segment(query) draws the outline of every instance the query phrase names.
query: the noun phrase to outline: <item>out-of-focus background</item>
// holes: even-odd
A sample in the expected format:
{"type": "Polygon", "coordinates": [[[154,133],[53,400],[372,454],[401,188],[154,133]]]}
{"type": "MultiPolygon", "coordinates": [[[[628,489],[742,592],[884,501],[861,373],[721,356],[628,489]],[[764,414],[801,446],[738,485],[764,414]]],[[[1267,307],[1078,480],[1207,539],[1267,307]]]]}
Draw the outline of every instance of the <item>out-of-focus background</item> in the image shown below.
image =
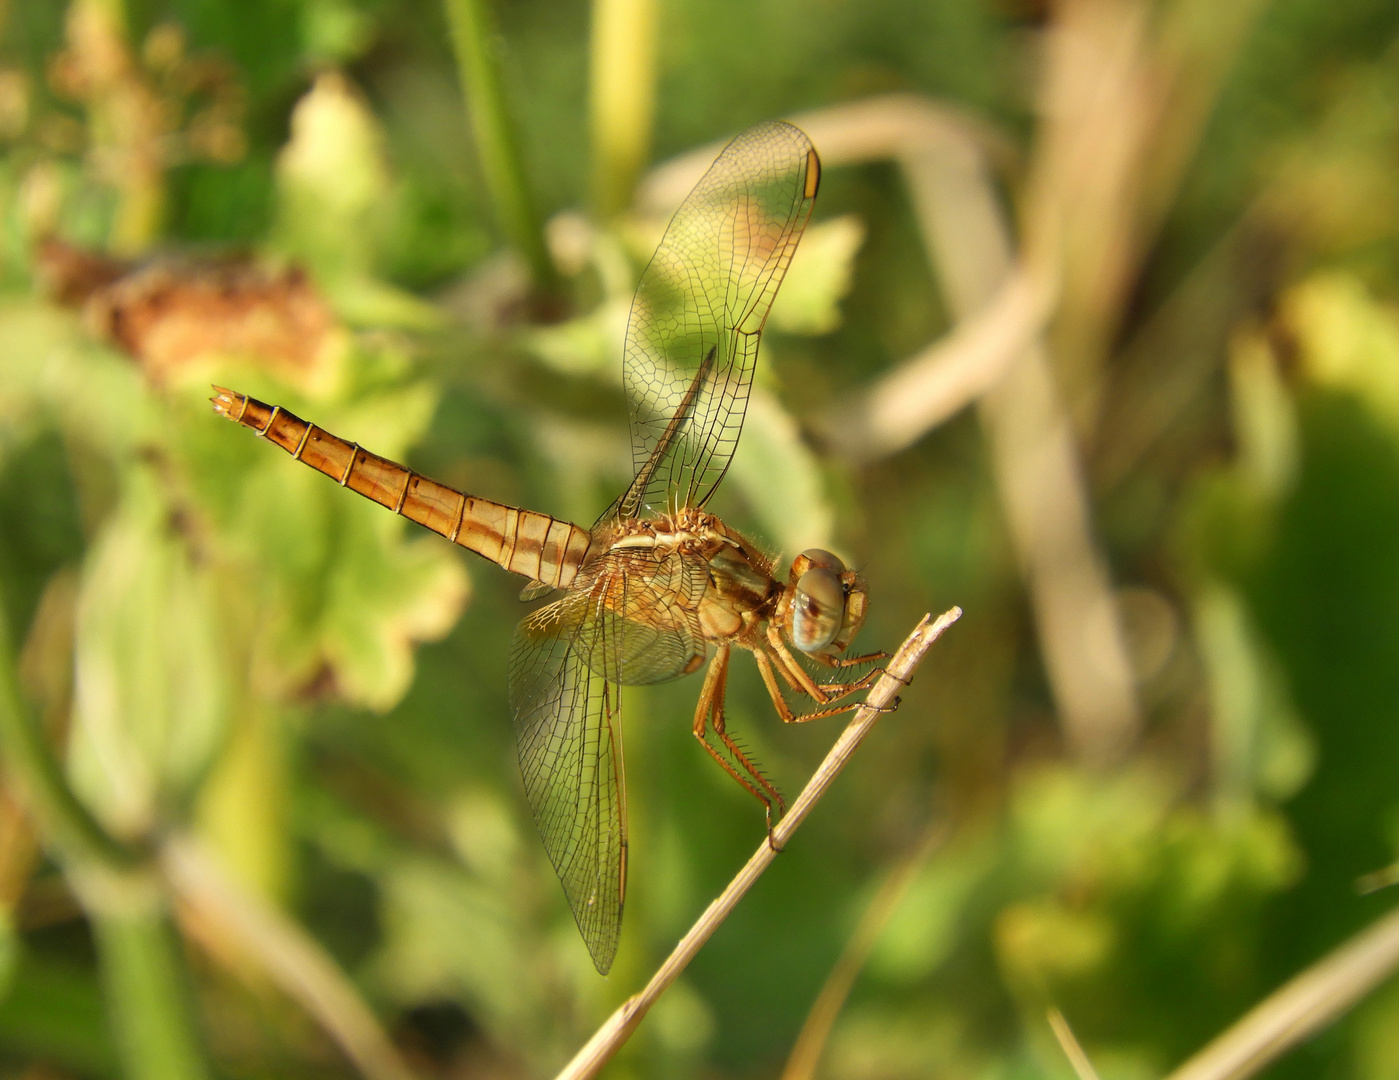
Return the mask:
{"type": "MultiPolygon", "coordinates": [[[[525,0],[8,0],[0,14],[0,640],[0,1074],[28,1079],[205,1077],[548,1077],[626,997],[763,839],[761,809],[704,754],[689,732],[698,679],[628,693],[626,746],[633,862],[621,953],[608,979],[594,973],[524,804],[505,698],[505,663],[521,581],[347,493],[209,411],[211,381],[256,394],[448,484],[589,524],[628,479],[620,348],[630,294],[670,212],[725,138],[775,115],[802,123],[826,161],[816,213],[770,321],[743,444],[716,508],[777,551],[832,546],[869,579],[871,614],[858,646],[894,647],[926,610],[966,609],[795,840],[609,1067],[611,1077],[1071,1078],[1059,1015],[1103,1079],[1162,1077],[1287,981],[1390,911],[1399,841],[1399,9],[1387,0],[864,0],[525,0]]],[[[1271,1067],[1271,1077],[1399,1078],[1399,986],[1381,982],[1333,1026],[1271,1067]]],[[[730,723],[791,795],[821,759],[843,721],[783,728],[743,657],[730,692],[730,723]]]]}

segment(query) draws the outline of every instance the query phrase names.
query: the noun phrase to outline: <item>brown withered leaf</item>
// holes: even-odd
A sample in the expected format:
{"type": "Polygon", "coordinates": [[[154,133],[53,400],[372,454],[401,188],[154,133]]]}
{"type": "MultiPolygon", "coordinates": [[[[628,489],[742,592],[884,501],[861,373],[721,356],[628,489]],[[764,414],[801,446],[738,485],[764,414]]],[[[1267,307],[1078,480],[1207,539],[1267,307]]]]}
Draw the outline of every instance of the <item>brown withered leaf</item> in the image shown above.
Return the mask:
{"type": "Polygon", "coordinates": [[[291,376],[309,374],[336,324],[333,314],[300,267],[271,268],[239,255],[216,258],[164,257],[136,264],[119,261],[49,238],[35,249],[39,275],[51,296],[60,303],[81,308],[89,330],[137,358],[150,377],[157,380],[198,359],[215,354],[252,358],[291,376]]]}
{"type": "Polygon", "coordinates": [[[110,284],[130,271],[131,263],[78,248],[56,238],[48,237],[39,241],[34,250],[35,270],[41,284],[50,297],[64,306],[79,307],[95,292],[110,284]]]}

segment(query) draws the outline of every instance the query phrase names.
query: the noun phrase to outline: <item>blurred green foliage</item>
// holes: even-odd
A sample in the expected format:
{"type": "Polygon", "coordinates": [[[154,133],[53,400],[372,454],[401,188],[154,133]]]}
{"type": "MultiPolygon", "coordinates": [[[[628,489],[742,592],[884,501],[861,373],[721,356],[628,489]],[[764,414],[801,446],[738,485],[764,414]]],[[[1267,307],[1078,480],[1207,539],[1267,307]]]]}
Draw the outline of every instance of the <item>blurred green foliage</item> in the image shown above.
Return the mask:
{"type": "MultiPolygon", "coordinates": [[[[619,348],[631,291],[664,223],[635,213],[598,226],[576,215],[589,189],[587,6],[550,0],[498,5],[505,90],[569,297],[559,320],[530,325],[521,265],[505,250],[470,136],[442,7],[429,0],[48,0],[0,5],[0,592],[29,706],[83,804],[114,837],[138,850],[192,831],[244,888],[289,912],[348,972],[421,1076],[548,1076],[647,974],[763,836],[759,808],[700,752],[688,731],[696,680],[627,692],[632,871],[622,951],[608,980],[595,976],[534,831],[517,777],[503,675],[520,583],[325,482],[207,411],[210,381],[258,395],[451,485],[588,523],[628,480],[619,348]],[[40,243],[49,236],[102,253],[151,259],[245,250],[276,274],[304,267],[316,296],[297,350],[165,345],[178,364],[134,359],[56,297],[40,243]]],[[[925,610],[967,610],[807,826],[611,1066],[613,1077],[775,1076],[820,987],[884,877],[941,821],[948,838],[915,868],[829,1038],[823,1076],[1070,1077],[1044,1011],[1061,1008],[1104,1079],[1161,1076],[1284,980],[1394,905],[1392,889],[1361,895],[1399,856],[1399,200],[1399,11],[1383,0],[1275,0],[1245,36],[1125,309],[1100,391],[1101,426],[1083,447],[1098,526],[1121,596],[1149,729],[1132,760],[1107,773],[1077,766],[1064,751],[980,429],[965,411],[904,453],[857,468],[823,456],[801,434],[809,422],[948,328],[908,193],[889,165],[833,167],[771,324],[742,448],[719,502],[726,518],[788,554],[824,543],[852,556],[869,580],[873,611],[860,642],[891,647],[925,610]]],[[[25,1077],[137,1075],[119,1004],[171,925],[183,931],[198,1026],[219,1076],[350,1076],[336,1048],[219,926],[179,917],[149,881],[94,875],[34,824],[8,785],[0,801],[0,1073],[25,1077]]],[[[664,158],[766,118],[889,91],[919,92],[976,111],[1000,141],[1010,203],[1036,144],[1036,68],[1053,12],[1008,0],[872,0],[859,4],[667,0],[661,8],[654,150],[664,158]]],[[[1267,1075],[1399,1078],[1399,994],[1392,984],[1267,1075]]],[[[833,724],[783,730],[747,668],[730,689],[730,723],[790,793],[830,745],[833,724]]],[[[1162,11],[1207,40],[1210,5],[1173,0],[1162,11]]],[[[290,311],[295,287],[272,285],[259,312],[290,311]]]]}

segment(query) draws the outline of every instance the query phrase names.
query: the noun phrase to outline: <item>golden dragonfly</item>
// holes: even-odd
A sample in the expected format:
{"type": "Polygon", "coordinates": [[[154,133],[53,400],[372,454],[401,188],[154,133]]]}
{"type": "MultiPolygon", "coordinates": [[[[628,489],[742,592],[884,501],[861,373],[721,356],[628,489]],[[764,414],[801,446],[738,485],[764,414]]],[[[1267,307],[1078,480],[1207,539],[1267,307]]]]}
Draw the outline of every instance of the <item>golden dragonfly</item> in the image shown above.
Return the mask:
{"type": "Polygon", "coordinates": [[[596,968],[606,975],[617,949],[626,887],[627,845],[619,686],[665,682],[707,667],[694,718],[693,733],[716,761],[764,805],[768,824],[786,808],[781,795],[726,730],[724,700],[733,648],[750,651],[781,719],[794,723],[849,710],[848,696],[879,673],[842,679],[840,670],[883,659],[886,653],[841,657],[865,619],[867,600],[864,580],[827,550],[810,549],[795,557],[784,583],[771,556],[706,510],[732,459],[742,426],[762,329],[811,212],[821,176],[818,155],[804,132],[785,122],[764,122],[730,142],[678,209],[641,277],[631,309],[622,359],[636,475],[591,529],[451,489],[264,402],[215,386],[214,408],[349,488],[530,580],[525,600],[563,589],[563,595],[523,618],[513,643],[508,684],[524,784],[540,833],[596,968]],[[795,713],[783,692],[806,703],[795,713]],[[809,672],[793,651],[816,662],[809,672]]]}

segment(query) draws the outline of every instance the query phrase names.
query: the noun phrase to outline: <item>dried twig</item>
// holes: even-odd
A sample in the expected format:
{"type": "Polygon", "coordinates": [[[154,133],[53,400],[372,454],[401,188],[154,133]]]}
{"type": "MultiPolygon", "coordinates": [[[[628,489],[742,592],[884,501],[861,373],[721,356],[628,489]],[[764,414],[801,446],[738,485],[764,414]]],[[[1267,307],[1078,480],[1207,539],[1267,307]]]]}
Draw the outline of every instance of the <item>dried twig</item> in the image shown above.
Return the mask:
{"type": "MultiPolygon", "coordinates": [[[[979,398],[1001,502],[1033,604],[1040,644],[1066,738],[1081,759],[1100,762],[1116,758],[1131,746],[1141,725],[1131,671],[1105,561],[1094,536],[1087,485],[1071,424],[1044,346],[1034,338],[1004,365],[1004,375],[979,398]]],[[[963,155],[930,155],[913,163],[909,171],[925,243],[935,263],[950,308],[960,321],[979,315],[1017,271],[1014,238],[987,163],[963,155]]],[[[1045,302],[1058,291],[1049,279],[1054,264],[1039,258],[1022,271],[1037,280],[1045,302]]]]}
{"type": "Polygon", "coordinates": [[[1048,1023],[1060,1046],[1079,1080],[1099,1080],[1097,1072],[1078,1041],[1066,1019],[1057,1007],[1051,1007],[1047,1012],[1048,1023]]]}
{"type": "Polygon", "coordinates": [[[935,619],[926,615],[887,664],[886,670],[786,815],[772,831],[771,842],[766,839],[716,900],[705,910],[644,988],[621,1005],[566,1066],[556,1080],[583,1080],[594,1076],[623,1045],[658,998],[670,986],[770,864],[823,795],[910,676],[934,641],[962,614],[956,606],[935,619]]]}
{"type": "Polygon", "coordinates": [[[964,317],[946,334],[875,381],[861,396],[812,419],[812,427],[826,447],[853,462],[877,460],[905,449],[1002,381],[1012,362],[1038,338],[1052,300],[1052,291],[1041,277],[1019,269],[1010,273],[996,293],[978,310],[964,317]]]}
{"type": "Polygon", "coordinates": [[[226,934],[264,970],[273,982],[317,1020],[368,1080],[415,1080],[412,1072],[352,983],[325,950],[296,923],[259,898],[246,893],[231,881],[192,837],[175,834],[164,843],[161,855],[162,867],[183,911],[226,934]]]}
{"type": "Polygon", "coordinates": [[[1324,1029],[1399,968],[1399,909],[1395,909],[1277,990],[1173,1073],[1166,1080],[1238,1080],[1256,1074],[1287,1051],[1324,1029]]]}

